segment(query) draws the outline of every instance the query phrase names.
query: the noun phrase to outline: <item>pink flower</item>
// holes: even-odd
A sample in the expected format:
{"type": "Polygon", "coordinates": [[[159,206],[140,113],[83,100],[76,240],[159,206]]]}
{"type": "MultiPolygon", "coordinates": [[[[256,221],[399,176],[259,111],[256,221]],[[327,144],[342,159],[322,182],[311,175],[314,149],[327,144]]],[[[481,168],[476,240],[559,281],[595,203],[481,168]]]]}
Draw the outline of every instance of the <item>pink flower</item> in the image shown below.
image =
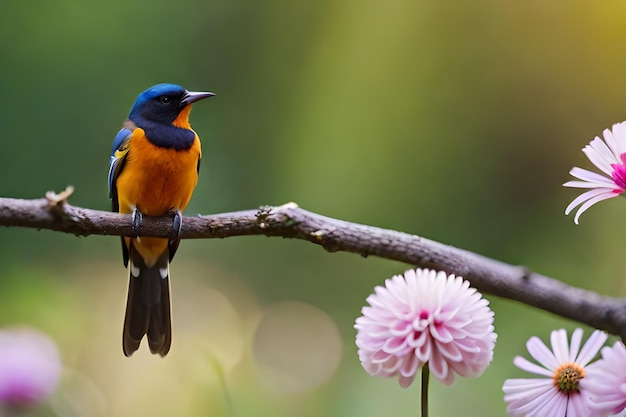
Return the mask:
{"type": "Polygon", "coordinates": [[[612,347],[604,347],[602,350],[602,358],[588,367],[587,376],[580,384],[581,388],[587,391],[590,397],[589,406],[593,409],[602,412],[614,414],[620,413],[626,409],[626,349],[621,341],[617,341],[612,347]]]}
{"type": "Polygon", "coordinates": [[[61,361],[56,347],[53,341],[42,333],[28,329],[11,329],[0,331],[0,403],[9,406],[24,406],[37,404],[45,400],[57,387],[61,371],[61,361]]]}
{"type": "Polygon", "coordinates": [[[551,332],[551,340],[552,352],[538,337],[531,337],[526,344],[529,353],[540,365],[535,364],[519,356],[514,359],[514,364],[523,370],[545,377],[541,378],[507,379],[502,388],[505,394],[504,400],[507,404],[507,412],[509,416],[546,417],[558,416],[577,417],[599,417],[605,415],[594,412],[588,408],[587,397],[590,393],[579,383],[586,375],[587,370],[586,366],[594,357],[607,339],[607,334],[597,330],[593,332],[584,346],[580,349],[583,333],[582,329],[578,328],[573,331],[570,345],[568,343],[566,330],[562,329],[551,332]]]}
{"type": "Polygon", "coordinates": [[[612,131],[606,128],[603,133],[604,141],[597,136],[587,145],[582,150],[591,162],[606,175],[602,175],[585,169],[575,167],[569,173],[580,180],[566,182],[563,186],[588,189],[569,204],[565,210],[566,216],[575,208],[580,205],[573,220],[578,225],[578,219],[589,207],[603,200],[622,195],[626,189],[626,122],[614,124],[612,131]]]}
{"type": "Polygon", "coordinates": [[[456,374],[465,377],[479,376],[491,362],[496,339],[493,325],[494,315],[485,299],[461,277],[431,270],[407,270],[403,276],[398,275],[386,280],[385,287],[377,286],[374,293],[366,299],[370,306],[363,307],[362,314],[356,321],[358,354],[363,367],[370,375],[386,377],[399,377],[399,384],[405,388],[411,385],[418,370],[428,363],[431,374],[446,385],[452,384],[456,374]]]}

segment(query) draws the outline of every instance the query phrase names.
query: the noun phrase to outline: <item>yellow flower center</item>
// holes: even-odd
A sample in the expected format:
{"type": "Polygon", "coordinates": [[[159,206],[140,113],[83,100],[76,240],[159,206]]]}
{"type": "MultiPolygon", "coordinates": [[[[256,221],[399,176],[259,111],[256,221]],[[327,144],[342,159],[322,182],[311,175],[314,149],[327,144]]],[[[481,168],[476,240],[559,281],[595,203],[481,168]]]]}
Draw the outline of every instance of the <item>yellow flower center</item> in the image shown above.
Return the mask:
{"type": "Polygon", "coordinates": [[[585,373],[584,368],[576,363],[569,362],[561,365],[557,368],[554,374],[554,385],[563,392],[568,393],[578,391],[578,384],[581,379],[585,377],[585,373]]]}

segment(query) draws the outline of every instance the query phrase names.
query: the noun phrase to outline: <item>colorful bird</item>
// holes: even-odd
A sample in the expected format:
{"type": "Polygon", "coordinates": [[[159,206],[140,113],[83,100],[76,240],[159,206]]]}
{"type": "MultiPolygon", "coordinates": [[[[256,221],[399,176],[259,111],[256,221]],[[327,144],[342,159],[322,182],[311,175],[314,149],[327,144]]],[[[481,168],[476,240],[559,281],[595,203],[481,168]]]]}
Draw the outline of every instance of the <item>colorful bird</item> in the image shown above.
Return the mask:
{"type": "MultiPolygon", "coordinates": [[[[143,215],[152,216],[172,215],[175,231],[180,232],[182,224],[182,212],[188,204],[197,182],[201,156],[201,145],[198,136],[190,127],[189,114],[193,103],[215,95],[209,92],[191,92],[175,84],[158,84],[141,93],[135,102],[126,121],[114,139],[108,176],[109,192],[113,211],[132,214],[134,227],[137,232],[143,215]]],[[[147,335],[150,352],[166,356],[171,346],[171,314],[170,310],[169,265],[179,245],[180,239],[145,237],[130,238],[122,237],[123,263],[129,270],[129,284],[123,332],[123,351],[127,357],[138,349],[143,336],[147,335]]]]}

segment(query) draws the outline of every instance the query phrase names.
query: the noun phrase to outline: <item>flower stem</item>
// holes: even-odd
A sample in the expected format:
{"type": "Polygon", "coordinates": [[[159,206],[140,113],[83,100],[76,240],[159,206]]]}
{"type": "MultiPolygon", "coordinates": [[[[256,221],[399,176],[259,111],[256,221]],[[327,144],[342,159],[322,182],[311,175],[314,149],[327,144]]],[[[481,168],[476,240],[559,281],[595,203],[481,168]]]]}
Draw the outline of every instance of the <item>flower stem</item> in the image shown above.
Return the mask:
{"type": "Polygon", "coordinates": [[[429,370],[428,363],[425,363],[422,369],[421,376],[421,417],[428,417],[428,394],[429,374],[429,370]]]}

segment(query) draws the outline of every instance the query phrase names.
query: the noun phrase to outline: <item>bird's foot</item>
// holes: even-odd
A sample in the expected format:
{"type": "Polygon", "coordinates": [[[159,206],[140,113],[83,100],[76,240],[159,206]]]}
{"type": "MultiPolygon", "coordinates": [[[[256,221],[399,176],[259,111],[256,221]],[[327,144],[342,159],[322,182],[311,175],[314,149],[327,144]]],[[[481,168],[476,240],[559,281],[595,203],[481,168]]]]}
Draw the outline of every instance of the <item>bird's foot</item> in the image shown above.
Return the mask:
{"type": "Polygon", "coordinates": [[[139,229],[141,225],[143,217],[142,213],[137,209],[136,208],[132,210],[133,230],[136,235],[137,234],[139,233],[139,229]]]}
{"type": "Polygon", "coordinates": [[[180,210],[176,209],[171,209],[170,212],[173,216],[173,228],[176,234],[177,238],[179,238],[181,233],[182,227],[182,214],[180,210]]]}

